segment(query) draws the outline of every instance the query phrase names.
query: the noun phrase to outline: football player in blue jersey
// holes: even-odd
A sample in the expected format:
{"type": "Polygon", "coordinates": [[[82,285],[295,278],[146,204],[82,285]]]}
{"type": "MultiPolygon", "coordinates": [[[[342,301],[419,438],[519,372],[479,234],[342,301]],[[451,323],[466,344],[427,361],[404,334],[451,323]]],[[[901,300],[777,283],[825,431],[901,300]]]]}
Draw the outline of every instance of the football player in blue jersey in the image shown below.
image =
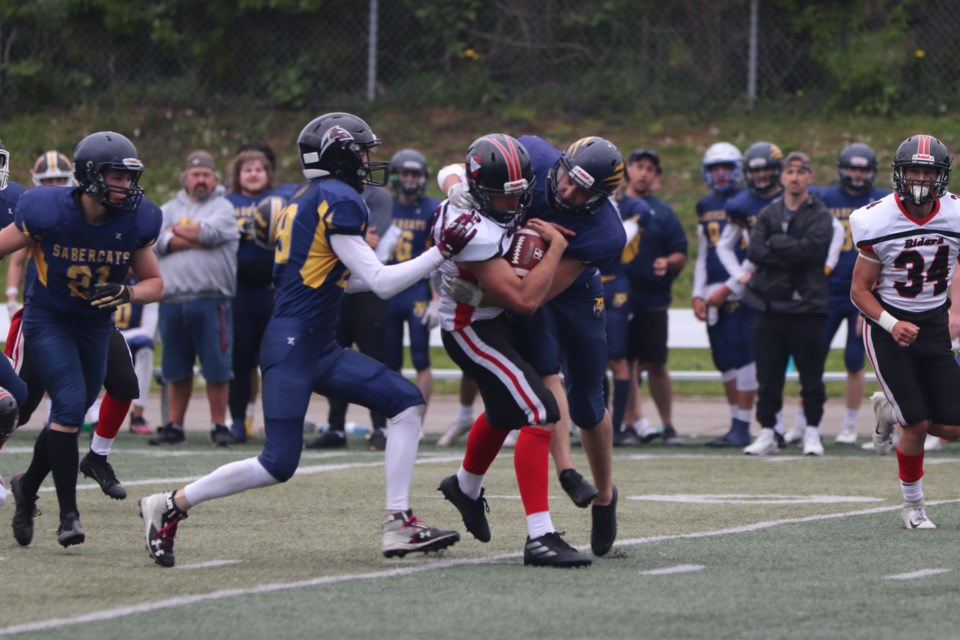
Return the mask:
{"type": "MultiPolygon", "coordinates": [[[[707,331],[714,363],[721,374],[731,414],[731,427],[722,437],[707,442],[707,446],[720,447],[744,447],[750,444],[750,425],[757,387],[756,372],[753,351],[753,331],[754,313],[752,307],[741,303],[739,296],[731,295],[721,307],[709,307],[706,302],[714,291],[724,285],[730,276],[718,257],[717,244],[728,222],[725,205],[741,191],[742,157],[740,151],[729,142],[717,142],[707,149],[701,163],[701,170],[710,193],[699,200],[696,207],[698,222],[698,255],[695,267],[692,297],[692,307],[697,318],[707,323],[707,331]]],[[[746,243],[741,241],[734,250],[738,260],[742,262],[746,257],[746,243]]]]}
{"type": "Polygon", "coordinates": [[[632,383],[628,353],[630,320],[632,315],[632,286],[627,274],[628,267],[638,254],[643,234],[652,222],[652,209],[643,199],[628,196],[619,188],[613,199],[620,212],[626,235],[626,245],[619,259],[600,269],[604,290],[604,308],[606,320],[608,363],[613,379],[613,391],[610,400],[614,446],[633,446],[641,443],[632,429],[625,429],[623,424],[632,383]]]}
{"type": "Polygon", "coordinates": [[[14,223],[0,231],[0,255],[7,255],[23,247],[29,247],[38,270],[38,281],[30,288],[23,318],[23,335],[39,370],[41,382],[53,401],[49,425],[38,435],[30,468],[10,480],[17,504],[13,520],[14,535],[20,545],[29,545],[33,536],[33,521],[37,492],[44,478],[52,472],[60,509],[59,543],[64,547],[85,542],[76,502],[76,487],[78,471],[77,436],[87,408],[94,402],[105,379],[110,338],[115,332],[112,315],[115,308],[128,302],[152,303],[163,295],[163,283],[152,245],[156,241],[162,217],[159,208],[144,197],[138,182],[144,167],[133,144],[121,134],[104,130],[87,136],[78,144],[73,158],[78,188],[37,187],[25,193],[17,204],[14,223]],[[140,280],[135,286],[123,285],[130,267],[140,280]]]}
{"type": "Polygon", "coordinates": [[[253,417],[259,384],[258,357],[263,336],[273,309],[274,293],[272,283],[273,249],[259,246],[254,240],[257,206],[266,197],[276,195],[274,169],[267,156],[261,151],[247,150],[239,152],[233,161],[230,191],[226,196],[233,206],[241,233],[237,251],[237,292],[231,303],[233,316],[233,347],[232,354],[233,378],[229,384],[228,404],[232,421],[231,432],[237,442],[241,443],[253,436],[253,417]]]}
{"type": "MultiPolygon", "coordinates": [[[[623,176],[623,159],[617,147],[603,138],[593,136],[580,139],[561,152],[539,137],[523,136],[517,139],[529,151],[535,183],[528,216],[553,222],[573,232],[554,280],[557,295],[531,316],[515,316],[515,329],[521,337],[516,341],[522,356],[534,367],[557,398],[561,414],[549,446],[562,486],[578,507],[592,506],[591,548],[598,557],[608,553],[615,541],[617,492],[612,480],[612,421],[604,400],[604,380],[607,363],[606,329],[603,286],[598,268],[618,258],[627,241],[619,212],[609,199],[623,176]],[[568,424],[572,421],[579,429],[595,485],[587,481],[572,466],[568,424]],[[562,366],[565,375],[562,384],[559,375],[562,366]]],[[[458,182],[444,184],[448,195],[454,202],[463,197],[463,186],[458,182]]]]}
{"type": "Polygon", "coordinates": [[[140,501],[147,549],[152,559],[163,568],[175,565],[173,547],[178,523],[187,516],[187,510],[202,502],[288,481],[297,469],[303,448],[303,425],[311,395],[317,393],[374,409],[389,417],[385,460],[386,482],[386,515],[382,528],[382,553],[387,557],[442,549],[459,541],[459,533],[432,528],[419,521],[409,508],[409,489],[416,459],[424,399],[415,385],[379,362],[336,343],[334,334],[348,273],[350,290],[371,290],[385,299],[409,287],[461,250],[476,232],[469,216],[460,216],[441,231],[438,244],[415,259],[389,267],[382,264],[364,240],[369,214],[360,196],[365,184],[384,184],[387,164],[369,162],[369,151],[382,143],[359,117],[345,113],[329,113],[309,121],[297,138],[305,182],[284,209],[276,228],[274,282],[276,293],[274,310],[261,350],[266,441],[260,456],[228,464],[178,490],[151,495],[140,501]]]}
{"type": "Polygon", "coordinates": [[[836,439],[836,444],[856,444],[856,424],[865,389],[865,352],[862,337],[862,316],[850,299],[852,276],[858,253],[852,239],[849,219],[852,212],[891,193],[892,190],[874,187],[877,170],[877,159],[874,150],[865,143],[851,143],[842,150],[838,159],[838,184],[815,190],[844,230],[843,240],[834,264],[828,274],[829,297],[827,318],[825,324],[825,356],[838,329],[845,321],[847,337],[844,352],[844,361],[847,377],[845,393],[846,409],[843,425],[836,439]]]}

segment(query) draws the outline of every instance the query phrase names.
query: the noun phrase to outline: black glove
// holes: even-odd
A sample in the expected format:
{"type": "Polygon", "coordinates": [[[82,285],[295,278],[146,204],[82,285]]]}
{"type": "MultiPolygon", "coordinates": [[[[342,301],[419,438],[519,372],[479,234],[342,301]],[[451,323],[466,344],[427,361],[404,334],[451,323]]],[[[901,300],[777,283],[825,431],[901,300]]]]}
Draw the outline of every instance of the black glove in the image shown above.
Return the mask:
{"type": "Polygon", "coordinates": [[[476,215],[472,211],[458,215],[451,223],[444,226],[441,230],[437,246],[444,258],[449,259],[464,249],[477,233],[476,225],[478,221],[476,215]]]}
{"type": "Polygon", "coordinates": [[[130,287],[119,283],[108,282],[106,283],[99,283],[94,285],[95,293],[91,300],[91,305],[96,308],[111,311],[123,304],[129,303],[132,295],[130,287]]]}

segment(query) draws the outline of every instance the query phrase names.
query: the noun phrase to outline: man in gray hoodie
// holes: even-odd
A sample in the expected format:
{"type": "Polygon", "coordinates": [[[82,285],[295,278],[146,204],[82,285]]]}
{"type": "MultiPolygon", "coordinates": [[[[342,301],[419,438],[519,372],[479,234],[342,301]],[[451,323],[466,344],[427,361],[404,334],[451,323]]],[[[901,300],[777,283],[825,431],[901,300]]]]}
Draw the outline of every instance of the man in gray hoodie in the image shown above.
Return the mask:
{"type": "Polygon", "coordinates": [[[154,445],[182,443],[185,439],[183,426],[186,409],[192,393],[194,362],[199,356],[211,412],[211,439],[216,446],[226,446],[236,441],[225,425],[229,384],[232,377],[232,319],[231,302],[236,290],[236,258],[239,236],[231,203],[223,196],[213,157],[205,151],[194,151],[188,157],[181,181],[184,188],[171,200],[163,205],[163,226],[155,247],[166,287],[159,309],[159,330],[163,346],[161,369],[164,383],[168,386],[168,422],[158,429],[150,444],[154,445]]]}

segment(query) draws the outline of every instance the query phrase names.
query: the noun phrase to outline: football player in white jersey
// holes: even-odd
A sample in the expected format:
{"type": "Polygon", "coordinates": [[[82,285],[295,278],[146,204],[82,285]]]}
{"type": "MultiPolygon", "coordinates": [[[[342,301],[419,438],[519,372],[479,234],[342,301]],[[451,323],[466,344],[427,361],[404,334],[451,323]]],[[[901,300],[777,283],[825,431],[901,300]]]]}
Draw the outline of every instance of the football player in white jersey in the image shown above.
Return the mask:
{"type": "Polygon", "coordinates": [[[948,291],[960,248],[960,197],[947,192],[951,163],[945,144],[929,135],[915,135],[900,143],[893,162],[894,193],[855,211],[850,218],[852,237],[859,251],[851,287],[851,299],[867,319],[863,333],[865,347],[883,391],[870,398],[878,420],[874,438],[875,450],[882,454],[891,450],[894,423],[903,426],[896,452],[904,504],[900,518],[907,529],[932,529],[936,526],[926,517],[922,487],[924,443],[927,432],[951,440],[960,438],[960,369],[952,354],[948,323],[948,291]]]}
{"type": "MultiPolygon", "coordinates": [[[[550,444],[553,424],[561,417],[556,399],[532,366],[517,353],[513,325],[504,310],[531,314],[549,297],[556,269],[568,244],[560,227],[536,218],[526,225],[546,239],[548,246],[541,261],[521,279],[503,256],[509,249],[513,235],[521,224],[535,185],[529,152],[518,140],[503,134],[492,134],[476,139],[467,152],[461,180],[476,204],[477,233],[456,260],[442,268],[439,286],[441,335],[446,350],[461,369],[477,383],[486,408],[469,431],[465,454],[458,472],[443,479],[438,490],[458,509],[468,530],[482,543],[490,540],[483,486],[484,476],[512,430],[521,429],[514,453],[515,472],[526,516],[528,535],[524,548],[524,565],[564,567],[589,566],[592,560],[566,543],[552,524],[548,502],[550,444]],[[449,290],[461,278],[483,288],[470,303],[456,301],[449,290]]],[[[444,218],[462,212],[448,199],[441,204],[434,229],[442,228],[444,218]]],[[[449,176],[442,171],[438,179],[443,181],[449,176]]]]}

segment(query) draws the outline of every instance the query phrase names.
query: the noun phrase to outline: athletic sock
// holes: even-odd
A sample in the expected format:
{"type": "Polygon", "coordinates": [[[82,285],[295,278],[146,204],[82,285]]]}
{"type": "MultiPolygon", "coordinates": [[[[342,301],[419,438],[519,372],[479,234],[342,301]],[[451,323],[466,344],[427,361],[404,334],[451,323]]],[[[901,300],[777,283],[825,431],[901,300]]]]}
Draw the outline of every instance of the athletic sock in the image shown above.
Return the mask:
{"type": "Polygon", "coordinates": [[[485,412],[479,415],[468,433],[465,453],[462,464],[466,471],[479,476],[484,476],[498,454],[510,432],[505,429],[496,429],[488,423],[485,412]]]}
{"type": "Polygon", "coordinates": [[[548,502],[550,445],[551,431],[537,427],[525,426],[520,431],[514,454],[514,464],[519,490],[526,515],[550,511],[548,502]]]}
{"type": "Polygon", "coordinates": [[[55,485],[61,518],[68,513],[77,511],[76,495],[77,479],[79,468],[79,458],[77,450],[78,433],[68,433],[50,429],[47,436],[47,454],[55,485]]]}

